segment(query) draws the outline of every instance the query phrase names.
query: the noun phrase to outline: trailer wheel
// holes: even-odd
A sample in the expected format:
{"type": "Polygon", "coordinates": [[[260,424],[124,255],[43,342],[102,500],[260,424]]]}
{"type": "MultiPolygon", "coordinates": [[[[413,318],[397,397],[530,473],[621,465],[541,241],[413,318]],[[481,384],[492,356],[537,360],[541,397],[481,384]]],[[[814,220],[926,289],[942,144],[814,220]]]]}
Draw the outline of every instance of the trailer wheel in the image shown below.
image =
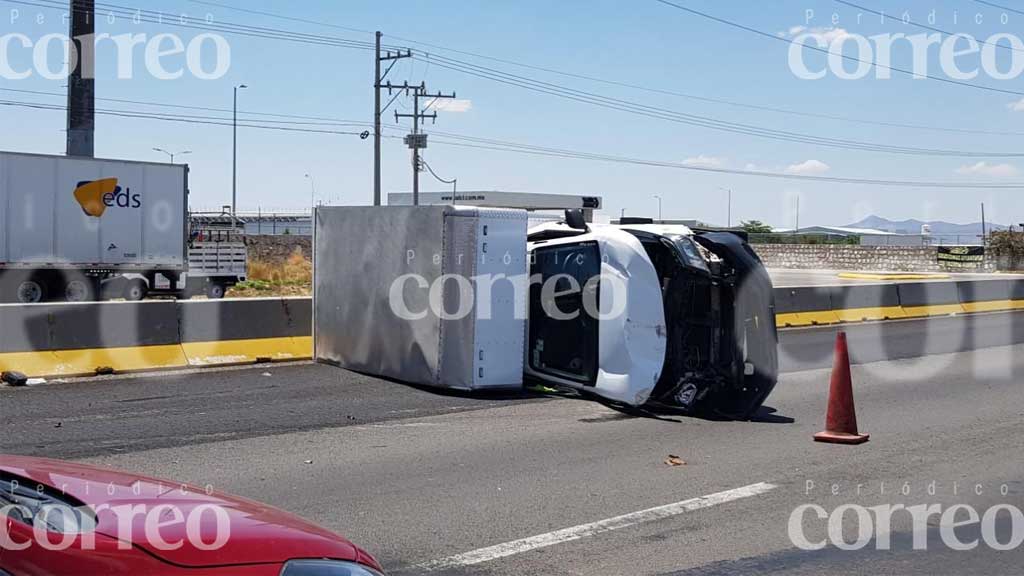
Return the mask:
{"type": "Polygon", "coordinates": [[[222,299],[225,295],[225,288],[223,284],[217,283],[210,283],[207,288],[207,297],[210,299],[222,299]]]}
{"type": "Polygon", "coordinates": [[[148,288],[145,282],[139,279],[136,279],[129,282],[128,283],[124,290],[123,296],[126,301],[140,301],[144,299],[148,292],[148,288]]]}
{"type": "Polygon", "coordinates": [[[46,295],[44,284],[37,278],[27,278],[19,283],[16,289],[15,294],[17,302],[22,303],[38,303],[43,301],[46,295]]]}
{"type": "Polygon", "coordinates": [[[68,302],[88,302],[96,299],[97,290],[96,283],[86,276],[71,276],[68,280],[64,288],[64,300],[68,302]]]}

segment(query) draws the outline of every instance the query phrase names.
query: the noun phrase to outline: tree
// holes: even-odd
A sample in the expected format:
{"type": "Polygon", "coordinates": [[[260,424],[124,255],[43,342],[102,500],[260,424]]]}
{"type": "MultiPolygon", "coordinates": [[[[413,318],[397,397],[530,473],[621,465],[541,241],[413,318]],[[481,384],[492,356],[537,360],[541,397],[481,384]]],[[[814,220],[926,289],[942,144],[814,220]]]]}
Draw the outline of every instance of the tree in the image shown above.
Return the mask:
{"type": "Polygon", "coordinates": [[[757,220],[752,220],[750,221],[741,221],[741,226],[746,232],[754,234],[768,234],[774,232],[771,226],[757,220]]]}

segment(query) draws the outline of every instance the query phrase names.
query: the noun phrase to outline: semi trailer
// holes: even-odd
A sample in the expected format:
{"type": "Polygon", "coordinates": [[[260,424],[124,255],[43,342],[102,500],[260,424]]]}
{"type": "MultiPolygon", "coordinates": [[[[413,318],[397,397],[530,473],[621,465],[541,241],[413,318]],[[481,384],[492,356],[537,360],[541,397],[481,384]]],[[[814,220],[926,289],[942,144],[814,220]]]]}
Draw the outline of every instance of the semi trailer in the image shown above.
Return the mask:
{"type": "Polygon", "coordinates": [[[5,152],[0,152],[0,302],[30,303],[49,301],[82,302],[108,297],[140,300],[153,291],[178,296],[202,291],[213,297],[222,296],[225,288],[244,278],[244,244],[239,268],[239,242],[214,243],[190,238],[188,211],[188,165],[184,165],[5,152]],[[202,262],[196,270],[189,269],[191,258],[202,262]],[[221,269],[210,265],[210,261],[226,264],[221,269]]]}

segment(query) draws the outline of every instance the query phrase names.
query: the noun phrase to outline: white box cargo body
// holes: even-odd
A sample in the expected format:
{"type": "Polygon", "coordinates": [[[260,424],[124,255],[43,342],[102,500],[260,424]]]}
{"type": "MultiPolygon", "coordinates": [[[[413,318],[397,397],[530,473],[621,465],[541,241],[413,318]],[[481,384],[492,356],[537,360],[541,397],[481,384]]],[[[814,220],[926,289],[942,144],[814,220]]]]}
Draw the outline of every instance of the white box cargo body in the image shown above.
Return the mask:
{"type": "Polygon", "coordinates": [[[0,269],[99,269],[117,271],[180,271],[186,269],[187,166],[112,160],[0,152],[0,269]]]}
{"type": "Polygon", "coordinates": [[[321,207],[316,210],[314,260],[314,354],[317,361],[407,382],[456,389],[516,388],[522,385],[528,282],[526,251],[527,212],[521,210],[440,206],[412,207],[321,207]]]}

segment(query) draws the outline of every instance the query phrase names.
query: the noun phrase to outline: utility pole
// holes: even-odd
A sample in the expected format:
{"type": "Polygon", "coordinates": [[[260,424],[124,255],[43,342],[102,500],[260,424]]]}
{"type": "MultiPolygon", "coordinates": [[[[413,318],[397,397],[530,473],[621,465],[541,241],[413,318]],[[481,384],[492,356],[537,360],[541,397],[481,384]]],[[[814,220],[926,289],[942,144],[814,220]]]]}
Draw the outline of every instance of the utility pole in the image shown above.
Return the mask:
{"type": "Polygon", "coordinates": [[[433,102],[439,99],[456,99],[456,93],[444,94],[439,92],[432,94],[428,93],[425,84],[421,82],[420,86],[404,87],[407,91],[412,88],[413,93],[414,105],[412,114],[401,114],[395,111],[396,122],[399,118],[411,118],[413,122],[412,133],[406,136],[405,142],[412,151],[413,185],[413,206],[419,206],[419,174],[421,170],[420,150],[427,148],[427,134],[420,134],[419,127],[420,121],[428,118],[435,122],[437,117],[436,111],[431,113],[422,112],[420,106],[420,100],[424,98],[432,99],[425,107],[429,108],[433,102]]]}
{"type": "Polygon", "coordinates": [[[798,194],[796,197],[796,229],[794,233],[799,234],[800,228],[800,197],[798,194]]]}
{"type": "Polygon", "coordinates": [[[75,65],[68,78],[66,150],[67,156],[94,157],[95,105],[95,0],[70,0],[70,13],[69,35],[72,40],[68,45],[68,61],[75,65]],[[77,58],[72,58],[73,50],[77,50],[77,58]]]}
{"type": "Polygon", "coordinates": [[[381,85],[384,79],[399,59],[412,57],[411,50],[400,51],[393,53],[389,50],[382,56],[381,51],[381,44],[382,32],[376,31],[375,76],[374,83],[375,97],[374,120],[374,206],[381,206],[381,119],[383,111],[381,107],[381,88],[388,87],[390,95],[391,88],[390,81],[387,86],[381,85]],[[385,61],[391,61],[388,67],[382,76],[381,63],[385,61]]]}
{"type": "Polygon", "coordinates": [[[232,227],[231,234],[235,233],[237,224],[237,218],[236,214],[237,208],[237,121],[238,99],[238,90],[248,88],[246,84],[241,84],[234,87],[233,110],[233,149],[232,172],[232,198],[231,209],[232,215],[231,219],[232,227]]]}
{"type": "Polygon", "coordinates": [[[662,197],[659,195],[654,195],[654,196],[658,201],[658,205],[659,223],[661,223],[662,219],[662,197]]]}
{"type": "Polygon", "coordinates": [[[986,224],[985,208],[985,204],[981,203],[982,227],[982,243],[984,246],[987,235],[986,224]]]}

